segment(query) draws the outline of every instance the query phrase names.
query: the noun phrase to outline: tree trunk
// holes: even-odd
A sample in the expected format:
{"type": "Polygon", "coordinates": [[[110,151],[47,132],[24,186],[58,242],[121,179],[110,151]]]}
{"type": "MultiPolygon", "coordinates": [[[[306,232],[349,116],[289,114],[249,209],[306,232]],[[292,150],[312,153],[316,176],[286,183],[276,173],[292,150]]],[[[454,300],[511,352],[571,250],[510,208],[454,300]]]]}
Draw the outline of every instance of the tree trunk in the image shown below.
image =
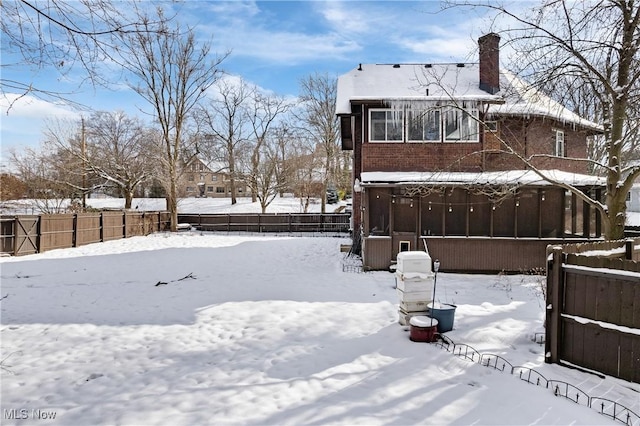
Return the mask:
{"type": "Polygon", "coordinates": [[[170,177],[169,188],[168,193],[166,198],[167,208],[170,214],[170,232],[176,232],[177,230],[178,219],[177,214],[177,180],[175,170],[172,168],[169,173],[170,177]]]}
{"type": "Polygon", "coordinates": [[[617,240],[624,239],[625,222],[626,214],[626,192],[616,189],[612,191],[607,191],[607,200],[608,214],[605,218],[605,227],[604,232],[606,240],[617,240]]]}
{"type": "Polygon", "coordinates": [[[236,192],[235,168],[235,161],[232,155],[230,155],[229,158],[229,166],[230,180],[231,200],[231,204],[234,205],[237,203],[236,192]]]}
{"type": "Polygon", "coordinates": [[[129,189],[123,189],[123,194],[125,201],[124,209],[131,209],[133,196],[133,191],[129,189]]]}

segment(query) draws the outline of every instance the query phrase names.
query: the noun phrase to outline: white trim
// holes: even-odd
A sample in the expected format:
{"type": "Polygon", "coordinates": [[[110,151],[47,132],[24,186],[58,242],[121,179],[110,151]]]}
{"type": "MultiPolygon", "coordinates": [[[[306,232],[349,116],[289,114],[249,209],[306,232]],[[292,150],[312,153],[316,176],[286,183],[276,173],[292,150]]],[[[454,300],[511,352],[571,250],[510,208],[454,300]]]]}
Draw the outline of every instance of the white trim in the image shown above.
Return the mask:
{"type": "Polygon", "coordinates": [[[555,137],[554,150],[554,155],[560,157],[566,157],[566,149],[565,134],[564,130],[557,129],[553,129],[555,137]]]}
{"type": "MultiPolygon", "coordinates": [[[[489,172],[399,172],[361,172],[361,186],[378,186],[382,184],[421,184],[425,183],[434,184],[461,185],[478,184],[483,185],[500,184],[538,185],[542,186],[553,185],[531,170],[510,170],[512,171],[489,172]]],[[[557,181],[576,186],[606,186],[606,179],[591,175],[585,175],[555,170],[540,170],[543,174],[557,181]]]]}
{"type": "Polygon", "coordinates": [[[372,108],[368,110],[368,128],[369,132],[368,137],[368,141],[372,143],[403,143],[405,138],[404,119],[404,111],[395,111],[390,108],[372,108]],[[374,135],[372,114],[377,112],[384,112],[385,116],[384,123],[385,127],[384,131],[385,135],[385,139],[374,139],[374,135]],[[388,139],[389,135],[389,125],[400,121],[400,139],[388,139]],[[399,117],[394,117],[394,115],[399,115],[399,117]],[[392,117],[388,117],[390,113],[392,117]]]}

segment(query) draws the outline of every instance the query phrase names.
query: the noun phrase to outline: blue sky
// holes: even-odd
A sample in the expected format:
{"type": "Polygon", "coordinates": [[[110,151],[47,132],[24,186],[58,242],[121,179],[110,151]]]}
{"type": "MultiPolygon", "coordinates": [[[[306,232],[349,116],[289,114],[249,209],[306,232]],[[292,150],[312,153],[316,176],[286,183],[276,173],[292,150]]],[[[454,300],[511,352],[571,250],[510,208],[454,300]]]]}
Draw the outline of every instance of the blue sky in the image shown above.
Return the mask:
{"type": "MultiPolygon", "coordinates": [[[[176,9],[178,22],[194,27],[199,37],[212,39],[212,52],[232,52],[221,66],[226,72],[280,95],[297,96],[299,80],[316,72],[338,76],[363,63],[404,63],[477,61],[476,39],[491,29],[489,17],[477,11],[458,8],[442,11],[440,1],[351,1],[188,1],[180,3],[166,3],[166,7],[176,9]]],[[[77,92],[68,98],[97,110],[124,109],[127,113],[145,116],[140,112],[148,109],[148,105],[124,84],[111,90],[77,85],[81,75],[73,72],[64,78],[45,68],[35,71],[22,67],[2,38],[3,79],[13,78],[65,92],[77,92]]],[[[5,167],[8,149],[40,145],[44,121],[55,117],[75,117],[78,112],[63,104],[24,97],[7,113],[7,100],[17,95],[5,92],[0,98],[2,162],[5,167]]]]}

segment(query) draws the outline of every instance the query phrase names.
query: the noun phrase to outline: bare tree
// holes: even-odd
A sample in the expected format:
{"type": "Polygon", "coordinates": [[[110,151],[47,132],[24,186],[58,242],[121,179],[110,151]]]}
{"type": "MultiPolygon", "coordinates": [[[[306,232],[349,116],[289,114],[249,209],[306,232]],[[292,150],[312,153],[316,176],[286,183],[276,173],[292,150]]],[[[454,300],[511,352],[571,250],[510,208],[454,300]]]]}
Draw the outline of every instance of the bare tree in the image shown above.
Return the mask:
{"type": "Polygon", "coordinates": [[[250,179],[250,183],[253,192],[260,204],[262,213],[265,213],[267,208],[280,192],[285,183],[280,180],[278,176],[278,170],[280,166],[279,151],[279,141],[277,135],[272,132],[264,136],[260,144],[260,152],[256,154],[256,149],[254,145],[252,156],[252,167],[250,179]],[[257,164],[253,162],[257,155],[260,160],[257,164]]]}
{"type": "Polygon", "coordinates": [[[291,158],[294,152],[295,140],[297,136],[291,126],[285,123],[281,123],[275,128],[273,132],[275,140],[274,143],[274,149],[277,160],[276,177],[278,184],[280,197],[283,197],[286,190],[290,190],[293,183],[293,173],[291,158]]]}
{"type": "Polygon", "coordinates": [[[100,0],[77,0],[73,1],[53,0],[42,2],[15,0],[0,2],[3,59],[1,67],[5,71],[0,79],[0,93],[14,92],[21,96],[30,95],[47,100],[63,100],[71,103],[72,93],[64,93],[56,89],[37,85],[27,77],[45,68],[48,72],[56,71],[62,79],[72,72],[81,72],[79,87],[88,82],[94,85],[108,85],[114,81],[118,81],[120,76],[104,72],[104,64],[118,58],[116,52],[119,45],[119,38],[125,35],[140,32],[156,31],[162,22],[147,23],[144,27],[140,25],[137,14],[131,12],[136,10],[144,3],[136,0],[130,0],[125,3],[100,0]],[[19,79],[6,78],[6,70],[26,66],[32,69],[32,73],[22,73],[19,79]],[[15,54],[19,55],[15,62],[6,58],[13,58],[15,54]]]}
{"type": "Polygon", "coordinates": [[[84,151],[79,153],[89,171],[104,180],[104,186],[115,187],[125,200],[125,209],[130,209],[135,189],[150,176],[150,164],[153,158],[149,155],[151,142],[140,119],[130,117],[120,110],[115,112],[96,112],[87,120],[86,131],[86,147],[84,151]]]}
{"type": "Polygon", "coordinates": [[[238,150],[246,141],[247,123],[247,102],[251,97],[254,89],[241,79],[237,85],[225,79],[220,79],[216,85],[220,96],[210,100],[207,104],[197,108],[196,117],[200,124],[202,136],[198,149],[199,153],[214,161],[222,161],[227,165],[230,179],[231,204],[237,204],[236,189],[238,176],[242,173],[238,169],[238,150]]]}
{"type": "MultiPolygon", "coordinates": [[[[507,8],[491,3],[473,4],[488,8],[517,23],[502,33],[515,52],[513,65],[520,74],[542,91],[553,94],[562,102],[566,101],[566,94],[573,93],[580,87],[585,87],[595,95],[593,110],[594,118],[603,125],[604,158],[583,159],[595,167],[597,173],[606,177],[606,199],[602,202],[572,186],[562,185],[599,211],[605,219],[603,223],[605,236],[610,239],[623,239],[626,213],[626,197],[635,179],[640,176],[640,164],[625,160],[639,157],[639,124],[638,107],[640,99],[640,8],[636,1],[567,2],[548,0],[525,14],[511,11],[507,8]],[[562,92],[553,89],[562,87],[562,92]]],[[[537,170],[541,177],[551,180],[541,171],[537,170]]]]}
{"type": "Polygon", "coordinates": [[[273,147],[267,145],[267,138],[271,130],[291,107],[290,103],[280,96],[265,94],[255,89],[252,92],[253,96],[247,112],[252,134],[251,140],[253,144],[250,166],[249,185],[252,191],[252,201],[254,202],[261,196],[257,193],[262,190],[258,187],[261,180],[264,187],[264,174],[268,169],[271,174],[271,168],[276,166],[274,165],[262,164],[263,161],[269,163],[273,161],[273,147]],[[263,158],[264,153],[267,157],[263,158]]]}
{"type": "Polygon", "coordinates": [[[14,200],[22,198],[27,195],[27,186],[23,181],[13,174],[12,173],[0,173],[0,201],[14,200]]]}
{"type": "Polygon", "coordinates": [[[142,19],[142,29],[149,27],[147,31],[140,31],[131,34],[123,40],[124,63],[127,70],[133,74],[134,79],[129,85],[153,107],[155,122],[159,125],[162,150],[161,163],[167,195],[167,205],[171,218],[171,230],[175,231],[177,227],[178,191],[177,187],[184,151],[183,142],[186,138],[186,126],[188,117],[205,93],[219,77],[220,71],[218,67],[226,56],[211,58],[209,43],[200,45],[196,40],[193,30],[189,28],[183,31],[177,24],[173,29],[164,23],[158,32],[153,31],[152,22],[164,21],[162,10],[157,9],[158,19],[154,20],[147,18],[142,19]]]}
{"type": "Polygon", "coordinates": [[[336,184],[340,148],[338,143],[339,125],[335,112],[335,107],[337,96],[337,79],[331,77],[327,74],[316,74],[307,77],[300,81],[302,108],[296,115],[310,136],[320,147],[324,156],[321,202],[321,212],[326,212],[326,200],[325,193],[330,184],[336,184]]]}
{"type": "Polygon", "coordinates": [[[311,201],[318,193],[319,180],[318,170],[321,170],[324,163],[323,155],[320,155],[309,135],[305,134],[296,136],[291,143],[291,152],[287,161],[287,172],[293,192],[299,198],[302,211],[306,213],[309,209],[311,201]]]}
{"type": "Polygon", "coordinates": [[[70,199],[77,199],[78,194],[72,183],[73,179],[68,176],[67,160],[59,150],[51,149],[52,145],[47,145],[38,150],[27,148],[19,152],[14,150],[10,153],[13,166],[16,170],[17,175],[26,187],[26,197],[32,199],[38,211],[45,214],[60,213],[64,208],[65,203],[70,199]]]}
{"type": "Polygon", "coordinates": [[[86,209],[86,197],[94,190],[101,186],[101,181],[96,180],[88,166],[86,154],[86,145],[84,119],[79,120],[59,119],[52,119],[47,122],[44,132],[44,140],[42,146],[42,151],[48,154],[41,159],[47,163],[48,170],[55,170],[57,184],[69,186],[71,193],[69,198],[78,198],[79,207],[86,209]]]}

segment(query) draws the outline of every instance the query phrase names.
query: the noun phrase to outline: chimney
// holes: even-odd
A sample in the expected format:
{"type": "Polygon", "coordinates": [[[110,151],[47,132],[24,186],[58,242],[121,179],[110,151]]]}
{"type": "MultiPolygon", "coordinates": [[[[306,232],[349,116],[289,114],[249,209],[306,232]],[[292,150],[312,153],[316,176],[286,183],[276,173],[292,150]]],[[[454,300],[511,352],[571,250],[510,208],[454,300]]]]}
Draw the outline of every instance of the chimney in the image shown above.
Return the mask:
{"type": "Polygon", "coordinates": [[[500,36],[495,33],[490,33],[483,36],[478,39],[479,53],[479,71],[480,89],[492,94],[496,93],[500,90],[499,77],[499,48],[500,36]]]}

